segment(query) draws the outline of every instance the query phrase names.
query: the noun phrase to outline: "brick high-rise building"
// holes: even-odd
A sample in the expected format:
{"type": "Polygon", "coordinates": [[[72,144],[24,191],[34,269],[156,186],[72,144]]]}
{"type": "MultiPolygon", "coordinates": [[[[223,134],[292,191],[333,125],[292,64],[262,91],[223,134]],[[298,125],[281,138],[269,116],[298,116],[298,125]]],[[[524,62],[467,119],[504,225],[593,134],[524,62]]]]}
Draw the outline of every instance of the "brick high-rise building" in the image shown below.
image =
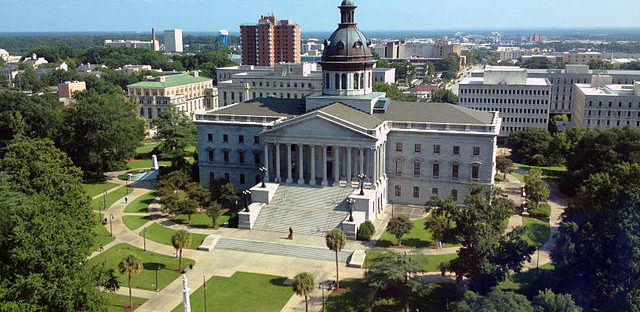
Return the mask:
{"type": "Polygon", "coordinates": [[[278,21],[274,15],[269,16],[262,16],[258,23],[254,25],[241,25],[242,56],[243,60],[243,65],[270,66],[280,62],[293,63],[300,63],[301,59],[300,48],[301,50],[300,37],[300,26],[290,20],[282,20],[278,21]]]}

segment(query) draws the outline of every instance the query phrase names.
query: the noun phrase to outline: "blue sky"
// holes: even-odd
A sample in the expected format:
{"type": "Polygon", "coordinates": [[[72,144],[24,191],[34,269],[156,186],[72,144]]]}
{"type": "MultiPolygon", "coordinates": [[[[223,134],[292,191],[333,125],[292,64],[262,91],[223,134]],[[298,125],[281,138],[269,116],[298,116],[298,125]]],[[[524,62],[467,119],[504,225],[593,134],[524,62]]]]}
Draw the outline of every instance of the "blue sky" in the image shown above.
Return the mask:
{"type": "MultiPolygon", "coordinates": [[[[0,32],[46,31],[150,31],[151,26],[157,29],[181,28],[187,31],[215,31],[219,29],[237,31],[241,22],[255,22],[262,13],[274,12],[278,18],[292,19],[302,26],[303,31],[331,31],[339,20],[337,7],[339,0],[0,0],[0,32]]],[[[414,0],[354,0],[359,7],[355,16],[362,30],[436,30],[525,28],[529,29],[548,28],[561,28],[640,27],[640,1],[635,0],[414,0]]]]}

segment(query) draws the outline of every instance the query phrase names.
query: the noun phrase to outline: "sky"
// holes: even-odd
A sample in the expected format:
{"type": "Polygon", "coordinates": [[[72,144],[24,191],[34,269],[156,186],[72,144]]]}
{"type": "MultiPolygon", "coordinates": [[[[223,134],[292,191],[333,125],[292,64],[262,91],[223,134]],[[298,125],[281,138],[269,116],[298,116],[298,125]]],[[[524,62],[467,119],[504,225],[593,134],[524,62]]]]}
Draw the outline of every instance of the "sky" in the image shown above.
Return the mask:
{"type": "MultiPolygon", "coordinates": [[[[149,32],[153,26],[158,30],[174,28],[180,28],[186,31],[216,31],[223,28],[237,33],[240,23],[256,23],[260,16],[272,12],[280,19],[291,19],[301,25],[302,31],[333,31],[339,19],[338,6],[341,0],[0,0],[0,32],[102,31],[140,31],[149,32]]],[[[514,29],[640,27],[640,1],[635,0],[417,0],[354,0],[359,7],[356,12],[356,19],[361,29],[373,31],[386,30],[489,30],[514,29]]]]}

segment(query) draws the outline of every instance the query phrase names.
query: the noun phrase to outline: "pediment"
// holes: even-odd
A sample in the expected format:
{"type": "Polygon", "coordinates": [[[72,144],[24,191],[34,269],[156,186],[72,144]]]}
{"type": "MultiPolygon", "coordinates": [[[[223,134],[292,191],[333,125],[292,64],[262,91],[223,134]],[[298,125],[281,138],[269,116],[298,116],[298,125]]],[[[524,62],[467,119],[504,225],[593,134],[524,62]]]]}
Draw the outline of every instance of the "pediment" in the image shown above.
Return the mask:
{"type": "Polygon", "coordinates": [[[312,115],[302,116],[288,121],[264,132],[265,135],[298,137],[319,138],[362,139],[370,139],[375,138],[363,130],[353,125],[334,120],[328,116],[320,114],[314,114],[312,115]]]}

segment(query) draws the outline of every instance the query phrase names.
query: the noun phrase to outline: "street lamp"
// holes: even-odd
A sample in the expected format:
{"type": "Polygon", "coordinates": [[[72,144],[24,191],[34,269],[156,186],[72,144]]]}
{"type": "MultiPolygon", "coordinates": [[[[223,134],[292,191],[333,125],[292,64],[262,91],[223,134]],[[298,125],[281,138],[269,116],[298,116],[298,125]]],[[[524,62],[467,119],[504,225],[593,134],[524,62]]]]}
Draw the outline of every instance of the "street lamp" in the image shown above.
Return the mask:
{"type": "Polygon", "coordinates": [[[246,190],[241,193],[244,195],[245,195],[245,204],[246,202],[245,212],[249,212],[249,196],[251,195],[251,191],[250,190],[246,190]]]}
{"type": "Polygon", "coordinates": [[[144,249],[143,251],[146,252],[146,232],[147,228],[145,227],[142,231],[143,235],[144,249]]]}
{"type": "Polygon", "coordinates": [[[203,278],[204,300],[204,311],[206,312],[207,310],[207,302],[206,291],[207,293],[206,284],[206,279],[204,274],[203,273],[203,278]]]}
{"type": "Polygon", "coordinates": [[[110,232],[111,232],[110,236],[113,237],[113,232],[112,225],[114,217],[113,214],[110,214],[110,232]]]}
{"type": "Polygon", "coordinates": [[[262,182],[261,186],[262,188],[266,188],[265,179],[265,174],[267,170],[267,168],[263,166],[258,169],[261,172],[262,176],[262,182]]]}
{"type": "Polygon", "coordinates": [[[364,188],[363,190],[364,184],[363,186],[364,181],[367,177],[367,175],[363,173],[357,176],[360,182],[360,193],[359,195],[363,196],[364,194],[364,188]]]}
{"type": "Polygon", "coordinates": [[[349,218],[349,222],[353,222],[354,221],[353,216],[353,205],[356,201],[356,200],[352,198],[348,198],[347,201],[347,202],[349,206],[350,211],[348,212],[350,213],[349,218]]]}
{"type": "Polygon", "coordinates": [[[323,283],[319,283],[319,287],[322,291],[322,312],[325,312],[325,302],[324,291],[324,287],[323,283]]]}

